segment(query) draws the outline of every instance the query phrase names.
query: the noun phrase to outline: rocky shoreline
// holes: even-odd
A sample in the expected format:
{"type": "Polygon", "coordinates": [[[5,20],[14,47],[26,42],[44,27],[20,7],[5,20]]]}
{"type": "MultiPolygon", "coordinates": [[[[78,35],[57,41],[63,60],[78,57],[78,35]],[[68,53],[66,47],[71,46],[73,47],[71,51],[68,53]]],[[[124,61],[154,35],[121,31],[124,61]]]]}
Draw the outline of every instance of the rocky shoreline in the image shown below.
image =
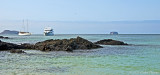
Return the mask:
{"type": "Polygon", "coordinates": [[[18,50],[21,49],[31,49],[45,51],[71,51],[80,49],[83,50],[90,49],[103,48],[103,47],[99,45],[128,45],[128,44],[123,42],[110,39],[106,39],[98,41],[94,43],[91,42],[85,39],[78,36],[77,38],[66,39],[58,40],[60,39],[54,40],[52,39],[43,41],[41,42],[37,42],[36,44],[32,44],[26,43],[19,45],[11,43],[3,42],[0,40],[0,51],[3,50],[12,50],[11,53],[22,52],[23,54],[23,51],[18,50]],[[16,51],[17,50],[19,51],[16,51]]]}

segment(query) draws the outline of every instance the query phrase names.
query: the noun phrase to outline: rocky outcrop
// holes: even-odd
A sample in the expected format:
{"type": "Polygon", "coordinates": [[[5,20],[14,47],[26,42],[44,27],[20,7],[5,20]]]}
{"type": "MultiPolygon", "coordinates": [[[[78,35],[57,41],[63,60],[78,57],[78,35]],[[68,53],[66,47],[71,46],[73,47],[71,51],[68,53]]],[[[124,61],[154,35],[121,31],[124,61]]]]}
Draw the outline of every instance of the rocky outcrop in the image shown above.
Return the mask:
{"type": "Polygon", "coordinates": [[[114,40],[110,39],[106,39],[102,40],[95,42],[95,44],[108,45],[128,45],[128,44],[121,41],[114,40]]]}
{"type": "Polygon", "coordinates": [[[9,53],[27,53],[19,49],[13,49],[9,51],[11,52],[9,53]]]}
{"type": "Polygon", "coordinates": [[[21,46],[16,44],[4,42],[3,43],[0,39],[0,50],[4,50],[17,49],[21,49],[23,47],[21,46]]]}
{"type": "Polygon", "coordinates": [[[52,40],[54,39],[43,41],[44,42],[39,42],[35,44],[34,48],[38,50],[47,51],[70,51],[78,49],[88,49],[103,48],[101,46],[94,44],[91,42],[87,40],[80,37],[76,37],[78,38],[65,39],[61,40],[52,40]]]}
{"type": "Polygon", "coordinates": [[[4,50],[19,49],[34,49],[44,51],[70,51],[80,49],[84,50],[85,49],[91,49],[102,48],[102,47],[91,42],[87,40],[80,37],[76,37],[78,38],[65,39],[59,40],[60,39],[54,40],[53,39],[40,42],[37,43],[33,45],[31,44],[26,43],[24,44],[19,45],[10,43],[8,43],[0,41],[0,50],[4,50]]]}
{"type": "Polygon", "coordinates": [[[9,39],[9,37],[6,37],[0,36],[0,39],[9,39]]]}
{"type": "MultiPolygon", "coordinates": [[[[60,39],[54,40],[52,39],[40,42],[37,43],[33,45],[31,44],[26,43],[19,45],[11,43],[3,42],[0,40],[0,50],[4,50],[19,49],[34,49],[44,51],[71,51],[79,49],[83,50],[86,49],[90,49],[103,48],[100,46],[96,44],[107,45],[128,45],[128,44],[121,41],[114,40],[110,39],[106,39],[98,41],[94,43],[91,42],[83,38],[79,37],[76,38],[66,39],[58,40],[60,39]]],[[[12,51],[10,51],[14,53],[15,52],[20,52],[18,51],[14,51],[16,50],[12,51]]]]}

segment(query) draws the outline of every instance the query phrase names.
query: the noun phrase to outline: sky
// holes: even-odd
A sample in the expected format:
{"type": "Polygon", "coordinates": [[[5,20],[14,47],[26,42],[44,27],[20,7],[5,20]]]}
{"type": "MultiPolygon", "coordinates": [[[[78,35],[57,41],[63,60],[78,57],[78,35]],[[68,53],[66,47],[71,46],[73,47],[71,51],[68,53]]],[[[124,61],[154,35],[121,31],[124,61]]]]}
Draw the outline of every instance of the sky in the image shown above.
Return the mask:
{"type": "Polygon", "coordinates": [[[4,29],[17,30],[22,30],[22,20],[24,19],[28,19],[29,21],[29,31],[36,34],[43,33],[43,30],[45,26],[49,26],[53,28],[54,29],[56,34],[104,34],[108,33],[112,31],[118,31],[119,33],[126,34],[160,34],[160,31],[157,29],[160,28],[160,9],[159,11],[160,5],[160,0],[0,0],[0,32],[4,30],[4,29]]]}

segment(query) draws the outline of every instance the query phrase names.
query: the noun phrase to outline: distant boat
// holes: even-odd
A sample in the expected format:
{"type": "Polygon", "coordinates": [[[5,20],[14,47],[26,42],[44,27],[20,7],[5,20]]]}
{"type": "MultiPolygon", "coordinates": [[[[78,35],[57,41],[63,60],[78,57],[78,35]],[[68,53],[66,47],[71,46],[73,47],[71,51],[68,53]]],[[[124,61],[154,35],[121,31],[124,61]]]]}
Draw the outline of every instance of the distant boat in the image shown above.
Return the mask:
{"type": "Polygon", "coordinates": [[[23,21],[24,31],[19,31],[18,35],[23,36],[30,36],[31,34],[32,33],[28,32],[28,19],[27,22],[27,32],[25,32],[24,19],[23,21]]]}
{"type": "Polygon", "coordinates": [[[111,35],[118,35],[118,32],[110,32],[111,35]]]}
{"type": "Polygon", "coordinates": [[[52,28],[50,27],[46,27],[44,30],[44,35],[47,36],[53,36],[54,34],[54,32],[52,28]]]}

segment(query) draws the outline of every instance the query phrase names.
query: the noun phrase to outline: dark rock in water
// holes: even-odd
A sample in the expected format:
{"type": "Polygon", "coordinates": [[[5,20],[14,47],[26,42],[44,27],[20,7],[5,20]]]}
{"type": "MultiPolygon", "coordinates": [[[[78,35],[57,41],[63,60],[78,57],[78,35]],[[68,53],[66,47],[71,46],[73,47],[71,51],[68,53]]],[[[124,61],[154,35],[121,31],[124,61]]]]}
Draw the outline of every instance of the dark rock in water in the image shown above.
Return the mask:
{"type": "Polygon", "coordinates": [[[17,49],[21,49],[23,47],[21,46],[16,44],[4,42],[3,43],[0,39],[0,50],[4,50],[17,49]]]}
{"type": "Polygon", "coordinates": [[[4,31],[0,33],[1,34],[18,34],[20,32],[17,31],[5,30],[4,31]]]}
{"type": "Polygon", "coordinates": [[[80,37],[76,37],[78,38],[65,39],[61,40],[57,39],[59,40],[52,40],[54,39],[43,41],[44,42],[39,42],[35,44],[34,48],[38,50],[47,51],[70,51],[78,49],[88,49],[103,48],[101,46],[94,44],[91,42],[87,40],[80,37]]]}
{"type": "Polygon", "coordinates": [[[0,39],[9,39],[9,37],[6,37],[0,36],[0,39]]]}
{"type": "Polygon", "coordinates": [[[103,39],[105,40],[101,40],[94,43],[96,44],[109,45],[128,45],[128,44],[121,41],[114,40],[110,39],[103,39]]]}
{"type": "Polygon", "coordinates": [[[9,51],[11,52],[9,53],[27,53],[19,49],[13,49],[9,51]]]}
{"type": "Polygon", "coordinates": [[[4,42],[0,41],[0,50],[4,50],[19,49],[35,49],[43,51],[70,51],[78,49],[89,49],[102,48],[102,47],[91,42],[87,40],[80,37],[76,37],[78,38],[65,39],[59,40],[60,39],[56,40],[52,40],[54,39],[43,41],[44,42],[39,42],[34,45],[26,43],[24,44],[19,45],[11,43],[4,42]]]}

